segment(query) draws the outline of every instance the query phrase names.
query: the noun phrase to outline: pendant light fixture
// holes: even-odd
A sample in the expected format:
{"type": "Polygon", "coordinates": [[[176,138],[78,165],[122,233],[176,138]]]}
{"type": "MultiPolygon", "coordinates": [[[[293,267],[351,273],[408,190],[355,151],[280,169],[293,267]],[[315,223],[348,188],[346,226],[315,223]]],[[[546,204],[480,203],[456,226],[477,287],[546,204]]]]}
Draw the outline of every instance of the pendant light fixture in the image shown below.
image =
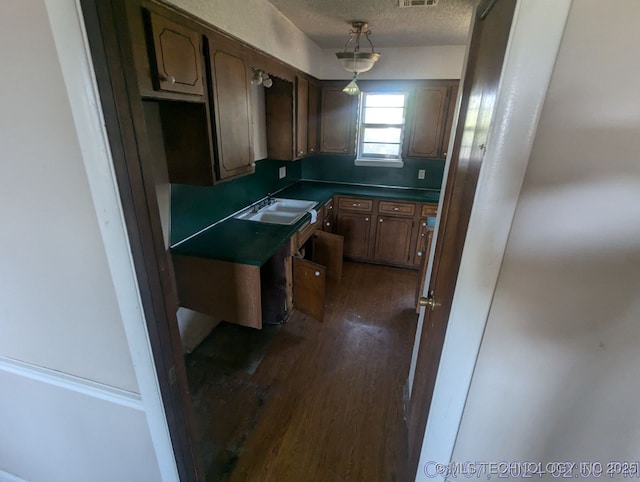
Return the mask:
{"type": "Polygon", "coordinates": [[[371,34],[371,30],[367,30],[368,26],[367,22],[361,21],[355,21],[351,23],[352,28],[349,33],[349,38],[344,47],[343,51],[336,53],[336,56],[345,70],[354,74],[352,81],[342,90],[349,95],[357,95],[360,91],[356,82],[359,73],[369,71],[380,57],[380,53],[375,53],[373,45],[369,37],[371,34]],[[360,52],[360,38],[364,34],[371,48],[371,52],[360,52]]]}

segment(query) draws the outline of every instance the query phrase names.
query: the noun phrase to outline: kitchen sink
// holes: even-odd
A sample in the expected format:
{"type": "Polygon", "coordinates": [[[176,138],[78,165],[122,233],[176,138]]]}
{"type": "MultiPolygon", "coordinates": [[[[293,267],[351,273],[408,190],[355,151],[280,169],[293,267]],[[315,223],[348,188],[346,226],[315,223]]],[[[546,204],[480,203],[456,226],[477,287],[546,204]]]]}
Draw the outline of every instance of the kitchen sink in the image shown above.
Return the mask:
{"type": "Polygon", "coordinates": [[[276,224],[290,225],[295,223],[299,220],[317,204],[313,201],[278,198],[273,198],[257,204],[239,213],[235,218],[237,219],[267,223],[276,224]]]}

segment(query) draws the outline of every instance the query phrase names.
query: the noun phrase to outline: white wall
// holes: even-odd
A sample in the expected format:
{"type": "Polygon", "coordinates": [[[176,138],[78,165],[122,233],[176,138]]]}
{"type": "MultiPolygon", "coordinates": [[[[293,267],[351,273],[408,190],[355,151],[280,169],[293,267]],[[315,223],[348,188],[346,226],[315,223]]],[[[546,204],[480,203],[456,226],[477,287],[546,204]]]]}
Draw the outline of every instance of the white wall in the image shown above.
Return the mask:
{"type": "MultiPolygon", "coordinates": [[[[574,0],[545,103],[502,266],[454,452],[453,461],[599,461],[606,467],[608,461],[636,461],[640,437],[638,400],[640,389],[637,367],[640,363],[640,220],[640,59],[634,46],[640,45],[640,3],[635,0],[620,0],[605,10],[597,0],[574,0]]],[[[554,480],[550,473],[542,480],[554,480]]]]}
{"type": "Polygon", "coordinates": [[[0,355],[26,361],[133,391],[138,389],[120,316],[95,213],[52,36],[43,2],[14,2],[3,2],[0,23],[0,56],[3,60],[0,95],[0,144],[3,148],[0,163],[0,191],[3,201],[0,205],[0,285],[0,355]]]}
{"type": "Polygon", "coordinates": [[[319,77],[321,72],[320,68],[321,49],[296,27],[273,6],[265,0],[246,0],[240,1],[218,0],[167,0],[171,3],[199,17],[226,32],[278,58],[307,73],[319,77]]]}
{"type": "MultiPolygon", "coordinates": [[[[460,79],[465,57],[466,45],[457,45],[455,46],[407,47],[401,48],[387,47],[376,48],[376,52],[380,52],[381,56],[371,71],[360,74],[359,79],[460,79]]],[[[342,68],[335,56],[335,52],[341,50],[337,48],[332,50],[323,50],[323,60],[321,78],[326,79],[350,79],[352,76],[342,68]]]]}
{"type": "MultiPolygon", "coordinates": [[[[351,76],[342,69],[334,54],[343,48],[343,43],[337,44],[335,50],[324,50],[319,47],[266,0],[248,0],[240,2],[231,2],[227,0],[168,0],[168,1],[232,35],[319,79],[346,79],[351,76]]],[[[360,75],[361,79],[460,79],[466,46],[447,46],[396,48],[385,48],[376,44],[376,50],[383,54],[372,71],[360,75]]]]}
{"type": "Polygon", "coordinates": [[[100,137],[89,139],[84,135],[97,125],[97,132],[102,128],[83,42],[82,31],[74,0],[32,1],[9,0],[0,5],[0,83],[0,143],[2,150],[0,173],[0,425],[0,481],[12,475],[32,481],[137,480],[170,480],[175,468],[162,411],[157,395],[157,388],[128,249],[112,171],[100,137]],[[167,465],[158,463],[158,433],[163,434],[167,465]],[[152,413],[159,416],[159,428],[148,425],[152,413]],[[142,344],[130,341],[135,332],[142,344]],[[126,269],[114,271],[119,262],[126,269]]]}

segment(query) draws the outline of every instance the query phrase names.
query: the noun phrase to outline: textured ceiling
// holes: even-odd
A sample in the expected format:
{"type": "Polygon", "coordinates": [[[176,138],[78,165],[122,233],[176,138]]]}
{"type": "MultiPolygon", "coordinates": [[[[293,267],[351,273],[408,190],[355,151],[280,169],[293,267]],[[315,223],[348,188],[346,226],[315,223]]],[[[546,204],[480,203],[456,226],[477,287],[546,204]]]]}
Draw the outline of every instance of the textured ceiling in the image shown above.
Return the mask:
{"type": "Polygon", "coordinates": [[[268,0],[285,16],[322,48],[342,48],[347,39],[351,21],[358,20],[367,21],[372,32],[371,39],[375,47],[421,46],[434,45],[465,45],[474,0],[439,0],[435,6],[402,8],[398,7],[398,0],[268,0]]]}

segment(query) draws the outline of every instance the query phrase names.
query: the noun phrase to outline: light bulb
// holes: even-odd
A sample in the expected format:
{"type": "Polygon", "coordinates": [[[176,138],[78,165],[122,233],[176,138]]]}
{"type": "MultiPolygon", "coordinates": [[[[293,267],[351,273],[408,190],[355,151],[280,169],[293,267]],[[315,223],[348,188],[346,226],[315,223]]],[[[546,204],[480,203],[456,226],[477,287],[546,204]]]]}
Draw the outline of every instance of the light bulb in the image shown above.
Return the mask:
{"type": "Polygon", "coordinates": [[[356,82],[356,77],[354,77],[354,79],[348,84],[343,88],[343,92],[344,92],[348,95],[357,95],[361,92],[360,91],[359,87],[356,82]]]}

